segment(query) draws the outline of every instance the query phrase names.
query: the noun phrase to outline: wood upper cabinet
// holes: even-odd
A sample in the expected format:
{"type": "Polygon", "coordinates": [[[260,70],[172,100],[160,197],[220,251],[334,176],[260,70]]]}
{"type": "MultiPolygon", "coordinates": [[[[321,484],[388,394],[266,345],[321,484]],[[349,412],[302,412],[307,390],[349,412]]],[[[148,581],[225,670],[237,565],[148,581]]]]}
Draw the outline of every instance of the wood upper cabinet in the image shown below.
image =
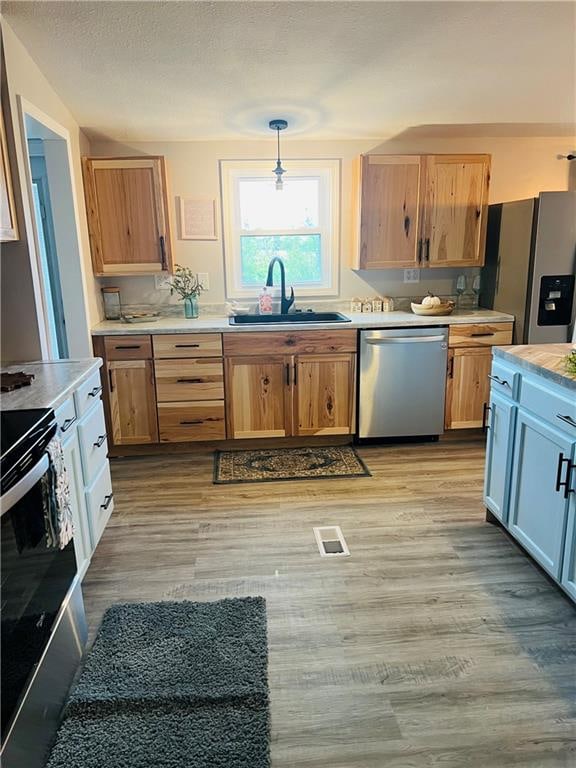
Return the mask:
{"type": "Polygon", "coordinates": [[[233,439],[244,438],[285,437],[292,434],[292,387],[291,358],[282,356],[258,357],[241,356],[226,358],[226,387],[228,430],[228,437],[233,439]]]}
{"type": "Polygon", "coordinates": [[[346,353],[337,355],[301,355],[296,358],[294,371],[295,381],[294,420],[294,433],[298,435],[335,435],[350,434],[354,432],[355,392],[355,354],[346,353]]]}
{"type": "Polygon", "coordinates": [[[354,230],[357,238],[353,269],[411,268],[415,266],[426,267],[481,266],[484,261],[490,167],[490,155],[365,155],[360,158],[358,165],[354,230]]]}
{"type": "Polygon", "coordinates": [[[99,275],[121,275],[152,274],[172,270],[172,253],[166,169],[163,157],[146,156],[134,158],[83,158],[83,167],[85,194],[94,274],[99,275]]]}
{"type": "Polygon", "coordinates": [[[0,242],[6,242],[15,241],[19,239],[11,173],[9,161],[4,118],[3,109],[0,118],[0,242]]]}
{"type": "Polygon", "coordinates": [[[423,258],[429,267],[455,267],[480,266],[484,264],[490,164],[490,155],[439,155],[426,157],[425,185],[426,184],[423,258]]]}
{"type": "Polygon", "coordinates": [[[359,238],[355,268],[363,269],[401,268],[417,266],[419,260],[421,192],[421,158],[417,156],[364,155],[360,158],[357,178],[359,205],[357,231],[359,238]]]}

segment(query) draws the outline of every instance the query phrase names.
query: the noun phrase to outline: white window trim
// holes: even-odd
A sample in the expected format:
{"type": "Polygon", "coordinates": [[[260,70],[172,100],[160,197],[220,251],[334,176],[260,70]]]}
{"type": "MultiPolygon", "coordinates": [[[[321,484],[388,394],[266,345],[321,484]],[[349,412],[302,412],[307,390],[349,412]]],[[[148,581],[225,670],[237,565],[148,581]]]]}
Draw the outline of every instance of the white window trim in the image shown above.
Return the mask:
{"type": "MultiPolygon", "coordinates": [[[[317,297],[338,296],[340,273],[340,169],[341,163],[339,159],[283,159],[282,163],[286,171],[285,182],[289,183],[290,175],[294,178],[315,175],[323,179],[330,194],[321,197],[320,204],[325,207],[320,213],[321,222],[325,222],[323,227],[302,230],[302,234],[322,234],[322,271],[326,278],[321,286],[295,285],[296,296],[317,297]]],[[[227,298],[254,298],[258,292],[258,288],[243,288],[240,284],[240,230],[238,196],[235,192],[240,178],[273,178],[274,160],[220,160],[220,177],[221,183],[224,261],[227,298]]],[[[254,231],[250,235],[271,234],[267,231],[254,231]]],[[[299,234],[294,230],[288,230],[285,234],[299,234]]],[[[287,285],[291,284],[289,272],[287,273],[287,285]]],[[[275,230],[274,234],[283,234],[285,231],[275,230]]]]}

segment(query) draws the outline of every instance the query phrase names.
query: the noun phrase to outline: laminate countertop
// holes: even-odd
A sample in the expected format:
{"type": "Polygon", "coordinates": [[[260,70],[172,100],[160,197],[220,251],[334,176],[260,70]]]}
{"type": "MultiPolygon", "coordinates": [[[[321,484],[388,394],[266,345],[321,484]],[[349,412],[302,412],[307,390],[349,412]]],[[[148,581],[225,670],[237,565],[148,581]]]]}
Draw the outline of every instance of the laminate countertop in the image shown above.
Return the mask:
{"type": "Polygon", "coordinates": [[[30,385],[8,392],[1,393],[0,401],[2,410],[17,410],[39,408],[49,408],[56,409],[72,394],[85,379],[101,367],[102,361],[99,357],[88,359],[26,362],[10,364],[2,367],[2,373],[22,371],[35,376],[30,385]]]}
{"type": "Polygon", "coordinates": [[[560,385],[576,391],[576,375],[566,372],[564,359],[575,347],[569,343],[552,343],[554,344],[522,345],[499,347],[493,349],[494,356],[505,360],[531,372],[536,373],[560,385]]]}
{"type": "Polygon", "coordinates": [[[448,316],[430,317],[419,316],[407,311],[399,311],[376,313],[342,313],[352,321],[345,323],[296,323],[237,325],[230,325],[226,316],[207,315],[194,319],[172,316],[159,318],[156,322],[128,323],[117,321],[104,321],[92,328],[92,335],[123,335],[228,332],[281,331],[292,332],[296,330],[334,330],[350,328],[362,329],[369,328],[405,327],[505,322],[514,322],[514,315],[490,310],[478,309],[476,310],[457,310],[448,316]]]}

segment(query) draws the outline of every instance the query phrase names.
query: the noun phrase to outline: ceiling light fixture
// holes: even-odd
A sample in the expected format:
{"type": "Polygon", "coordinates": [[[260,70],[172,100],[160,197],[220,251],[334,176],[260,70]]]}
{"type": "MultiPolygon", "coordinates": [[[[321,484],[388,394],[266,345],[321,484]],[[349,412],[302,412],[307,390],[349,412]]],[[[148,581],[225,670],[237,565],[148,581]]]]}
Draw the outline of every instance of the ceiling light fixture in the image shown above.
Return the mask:
{"type": "Polygon", "coordinates": [[[282,191],[283,187],[283,182],[282,177],[285,171],[282,167],[280,156],[280,131],[285,130],[288,125],[287,121],[283,119],[274,119],[269,122],[269,129],[277,131],[277,158],[276,167],[273,172],[276,176],[276,182],[275,187],[277,191],[282,191]]]}

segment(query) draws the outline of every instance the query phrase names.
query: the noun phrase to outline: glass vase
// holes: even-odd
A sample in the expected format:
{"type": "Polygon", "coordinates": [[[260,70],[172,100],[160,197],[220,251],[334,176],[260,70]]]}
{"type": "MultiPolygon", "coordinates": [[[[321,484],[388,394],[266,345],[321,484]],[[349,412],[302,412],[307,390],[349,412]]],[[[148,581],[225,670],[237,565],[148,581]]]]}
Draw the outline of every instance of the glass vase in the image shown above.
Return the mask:
{"type": "Polygon", "coordinates": [[[188,297],[184,298],[184,313],[185,317],[189,319],[193,319],[198,317],[198,302],[197,297],[193,296],[188,297]]]}

